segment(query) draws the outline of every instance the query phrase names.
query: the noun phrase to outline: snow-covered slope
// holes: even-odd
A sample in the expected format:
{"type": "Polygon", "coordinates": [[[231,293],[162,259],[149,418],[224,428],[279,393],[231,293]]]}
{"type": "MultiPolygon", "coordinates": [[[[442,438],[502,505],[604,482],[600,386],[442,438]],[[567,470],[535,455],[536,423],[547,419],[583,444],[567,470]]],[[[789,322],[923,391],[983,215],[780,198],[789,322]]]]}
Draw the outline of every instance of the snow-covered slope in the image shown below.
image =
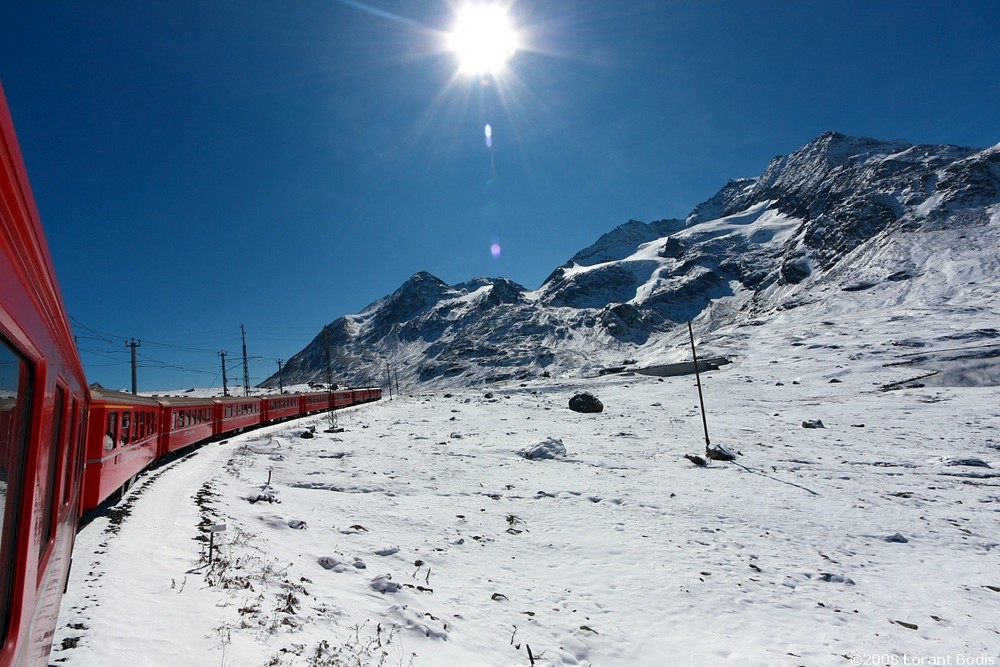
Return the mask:
{"type": "MultiPolygon", "coordinates": [[[[664,667],[837,667],[849,665],[1000,665],[1000,493],[1000,387],[922,387],[883,392],[876,387],[915,377],[915,368],[882,365],[910,337],[887,341],[882,324],[837,308],[825,323],[804,321],[802,308],[780,312],[772,327],[756,328],[742,360],[702,377],[712,441],[741,452],[736,461],[696,468],[683,455],[705,451],[694,378],[617,375],[591,379],[541,378],[491,387],[422,392],[340,412],[341,433],[326,433],[328,419],[318,415],[210,444],[144,476],[126,500],[82,529],[50,662],[67,667],[179,666],[206,667],[664,667]],[[595,393],[606,407],[599,415],[568,410],[569,399],[581,389],[595,393]],[[518,453],[553,438],[561,442],[566,455],[531,461],[518,453]],[[208,562],[209,528],[223,524],[212,563],[208,562]]],[[[916,335],[919,312],[897,322],[904,336],[916,335]]]]}
{"type": "MultiPolygon", "coordinates": [[[[603,367],[671,362],[685,354],[681,341],[685,321],[699,318],[714,340],[741,340],[725,331],[773,322],[781,312],[797,308],[883,314],[889,309],[924,308],[924,317],[950,319],[954,309],[997,316],[997,307],[990,296],[1000,285],[995,259],[1000,242],[1000,145],[984,150],[849,137],[832,132],[824,134],[790,155],[776,157],[759,178],[731,180],[716,196],[695,208],[686,221],[626,222],[555,270],[536,291],[504,279],[480,278],[451,287],[426,272],[417,273],[391,295],[368,306],[362,313],[335,320],[285,366],[284,383],[314,381],[357,383],[384,380],[387,364],[400,381],[452,385],[481,384],[546,375],[567,376],[593,374],[603,367]]],[[[712,351],[739,356],[743,345],[729,345],[712,351]]]]}

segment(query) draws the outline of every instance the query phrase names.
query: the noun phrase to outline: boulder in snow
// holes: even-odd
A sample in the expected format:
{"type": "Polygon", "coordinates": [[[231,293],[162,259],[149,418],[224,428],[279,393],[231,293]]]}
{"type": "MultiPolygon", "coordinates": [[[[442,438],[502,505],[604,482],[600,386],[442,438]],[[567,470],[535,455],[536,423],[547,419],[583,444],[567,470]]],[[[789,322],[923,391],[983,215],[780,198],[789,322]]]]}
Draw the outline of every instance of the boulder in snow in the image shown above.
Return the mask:
{"type": "Polygon", "coordinates": [[[523,448],[516,453],[521,456],[529,460],[562,458],[566,456],[566,449],[561,439],[553,438],[547,438],[547,439],[529,446],[523,448]]]}
{"type": "Polygon", "coordinates": [[[569,402],[569,408],[574,411],[584,413],[599,413],[603,411],[603,404],[598,398],[588,392],[583,392],[573,396],[569,402]]]}

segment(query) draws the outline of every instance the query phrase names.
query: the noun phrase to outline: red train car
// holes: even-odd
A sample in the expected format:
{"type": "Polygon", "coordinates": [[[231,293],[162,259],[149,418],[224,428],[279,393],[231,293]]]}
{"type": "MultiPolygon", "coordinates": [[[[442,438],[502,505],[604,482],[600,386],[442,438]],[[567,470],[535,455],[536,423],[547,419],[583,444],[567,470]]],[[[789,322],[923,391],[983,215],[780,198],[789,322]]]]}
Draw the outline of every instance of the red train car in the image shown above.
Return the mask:
{"type": "Polygon", "coordinates": [[[362,388],[353,390],[353,403],[357,404],[369,402],[381,399],[382,393],[381,388],[362,388]]]}
{"type": "Polygon", "coordinates": [[[84,477],[81,511],[95,508],[114,493],[127,491],[135,477],[157,458],[161,429],[161,406],[155,399],[92,387],[86,442],[84,477]]]}
{"type": "Polygon", "coordinates": [[[212,438],[216,431],[215,404],[212,399],[182,398],[157,398],[161,406],[161,420],[162,424],[158,455],[161,457],[189,446],[212,438]]]}
{"type": "Polygon", "coordinates": [[[301,410],[299,394],[280,394],[282,395],[267,396],[262,398],[264,413],[264,422],[272,422],[290,418],[299,415],[301,410]]]}
{"type": "Polygon", "coordinates": [[[3,92],[0,86],[0,667],[47,666],[61,598],[68,572],[77,523],[82,469],[83,439],[88,397],[84,373],[74,342],[3,92]]]}
{"type": "Polygon", "coordinates": [[[330,392],[318,392],[314,393],[310,393],[300,394],[301,398],[302,414],[312,414],[329,410],[333,407],[333,394],[330,392]]]}
{"type": "Polygon", "coordinates": [[[354,391],[350,390],[338,390],[333,393],[333,408],[340,408],[349,406],[355,403],[354,396],[354,391]]]}
{"type": "Polygon", "coordinates": [[[263,420],[263,408],[261,398],[249,398],[225,397],[214,399],[215,411],[215,428],[213,436],[217,437],[231,433],[239,433],[246,429],[253,428],[260,425],[263,420]]]}

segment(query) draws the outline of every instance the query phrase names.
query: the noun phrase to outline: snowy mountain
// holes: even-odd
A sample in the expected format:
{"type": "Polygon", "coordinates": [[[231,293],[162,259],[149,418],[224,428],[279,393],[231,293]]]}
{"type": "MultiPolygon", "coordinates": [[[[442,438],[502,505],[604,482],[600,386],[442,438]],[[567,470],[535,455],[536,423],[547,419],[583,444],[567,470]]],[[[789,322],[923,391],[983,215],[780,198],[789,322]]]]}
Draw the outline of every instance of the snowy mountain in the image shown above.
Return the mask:
{"type": "MultiPolygon", "coordinates": [[[[610,231],[553,272],[536,291],[502,278],[481,278],[450,286],[424,271],[414,275],[394,292],[358,313],[335,320],[285,366],[283,382],[384,382],[387,364],[400,381],[452,385],[480,384],[549,375],[588,375],[607,367],[656,365],[687,357],[680,325],[693,318],[714,352],[738,356],[746,343],[742,327],[774,324],[792,309],[802,309],[802,321],[822,321],[825,312],[872,312],[892,335],[891,317],[922,308],[926,317],[952,317],[955,308],[985,310],[1000,284],[996,261],[1000,238],[1000,144],[987,149],[924,145],[851,137],[829,131],[787,156],[776,156],[759,178],[730,180],[714,197],[696,207],[685,220],[630,221],[610,231]]],[[[263,385],[276,386],[279,378],[272,376],[263,385]]]]}

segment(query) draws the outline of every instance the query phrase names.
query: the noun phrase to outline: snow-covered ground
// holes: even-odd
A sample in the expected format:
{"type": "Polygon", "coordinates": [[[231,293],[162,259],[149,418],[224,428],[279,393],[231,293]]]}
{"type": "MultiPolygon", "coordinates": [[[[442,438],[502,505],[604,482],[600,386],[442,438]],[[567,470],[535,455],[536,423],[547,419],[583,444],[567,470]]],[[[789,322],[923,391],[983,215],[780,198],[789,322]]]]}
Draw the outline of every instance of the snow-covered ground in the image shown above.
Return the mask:
{"type": "MultiPolygon", "coordinates": [[[[905,360],[917,338],[929,348],[948,346],[903,314],[874,311],[839,320],[807,321],[793,311],[764,327],[736,329],[709,339],[709,347],[738,351],[733,364],[703,377],[711,440],[741,452],[737,462],[696,467],[683,454],[705,452],[694,377],[618,376],[589,379],[546,379],[485,389],[446,390],[363,406],[337,414],[344,432],[330,433],[326,417],[303,419],[210,444],[148,474],[127,499],[81,529],[51,663],[70,666],[160,665],[545,666],[1000,664],[1000,387],[925,386],[881,392],[880,386],[925,374],[920,368],[886,365],[905,360]],[[529,460],[517,451],[550,438],[562,440],[565,457],[529,460]],[[577,414],[566,407],[577,391],[591,391],[606,405],[603,414],[577,414]],[[214,561],[208,565],[208,529],[221,524],[214,561]]],[[[963,320],[964,332],[997,323],[963,320]]]]}

